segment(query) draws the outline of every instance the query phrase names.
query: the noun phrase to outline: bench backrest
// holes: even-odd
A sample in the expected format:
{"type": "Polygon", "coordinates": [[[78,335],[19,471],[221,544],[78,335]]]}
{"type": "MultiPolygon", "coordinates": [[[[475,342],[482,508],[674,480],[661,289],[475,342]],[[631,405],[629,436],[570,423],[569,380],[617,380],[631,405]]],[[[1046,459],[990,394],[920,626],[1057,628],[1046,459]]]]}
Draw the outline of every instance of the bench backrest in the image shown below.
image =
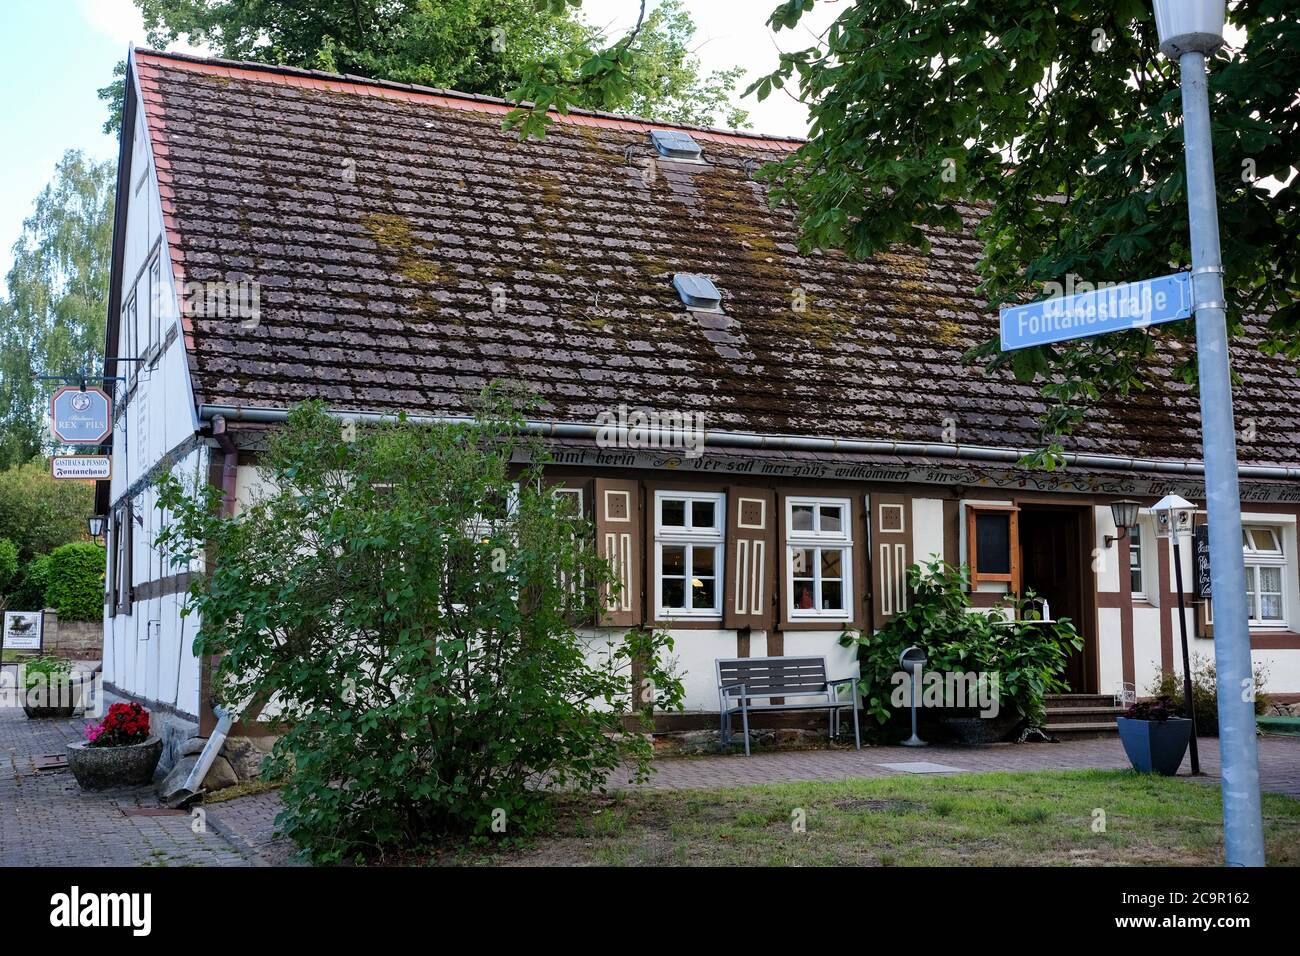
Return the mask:
{"type": "Polygon", "coordinates": [[[827,683],[827,670],[825,657],[759,657],[761,658],[717,659],[719,688],[744,684],[747,697],[775,697],[804,695],[825,692],[827,683]]]}

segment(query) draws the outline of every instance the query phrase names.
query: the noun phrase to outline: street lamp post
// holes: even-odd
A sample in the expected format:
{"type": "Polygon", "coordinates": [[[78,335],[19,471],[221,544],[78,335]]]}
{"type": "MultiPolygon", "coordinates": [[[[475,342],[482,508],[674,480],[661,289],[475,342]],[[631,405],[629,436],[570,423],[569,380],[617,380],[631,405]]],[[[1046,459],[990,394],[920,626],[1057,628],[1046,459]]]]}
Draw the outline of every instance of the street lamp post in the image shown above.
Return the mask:
{"type": "Polygon", "coordinates": [[[1178,605],[1183,671],[1184,708],[1191,723],[1190,746],[1191,769],[1192,775],[1200,775],[1200,767],[1197,726],[1191,678],[1189,646],[1181,556],[1181,538],[1192,531],[1195,509],[1192,503],[1177,495],[1168,495],[1152,507],[1157,519],[1157,531],[1159,540],[1167,539],[1172,543],[1175,574],[1175,586],[1178,605]]]}
{"type": "Polygon", "coordinates": [[[1227,0],[1153,0],[1162,53],[1179,62],[1184,116],[1185,157],[1192,256],[1192,271],[1212,585],[1215,604],[1215,640],[1226,863],[1231,866],[1262,866],[1264,862],[1252,672],[1247,611],[1234,422],[1206,70],[1206,55],[1223,45],[1227,0]]]}

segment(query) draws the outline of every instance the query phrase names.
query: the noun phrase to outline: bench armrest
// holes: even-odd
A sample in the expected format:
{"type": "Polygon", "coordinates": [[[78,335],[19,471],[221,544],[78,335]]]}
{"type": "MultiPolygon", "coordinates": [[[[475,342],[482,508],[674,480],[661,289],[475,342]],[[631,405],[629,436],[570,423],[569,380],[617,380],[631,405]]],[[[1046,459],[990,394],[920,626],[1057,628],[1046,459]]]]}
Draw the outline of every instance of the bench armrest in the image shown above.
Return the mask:
{"type": "Polygon", "coordinates": [[[719,687],[720,705],[720,710],[727,711],[727,698],[743,698],[747,695],[745,685],[741,684],[719,687]]]}
{"type": "Polygon", "coordinates": [[[834,701],[840,700],[839,689],[848,684],[851,688],[851,700],[857,696],[857,690],[858,678],[845,678],[826,682],[830,697],[834,701]]]}

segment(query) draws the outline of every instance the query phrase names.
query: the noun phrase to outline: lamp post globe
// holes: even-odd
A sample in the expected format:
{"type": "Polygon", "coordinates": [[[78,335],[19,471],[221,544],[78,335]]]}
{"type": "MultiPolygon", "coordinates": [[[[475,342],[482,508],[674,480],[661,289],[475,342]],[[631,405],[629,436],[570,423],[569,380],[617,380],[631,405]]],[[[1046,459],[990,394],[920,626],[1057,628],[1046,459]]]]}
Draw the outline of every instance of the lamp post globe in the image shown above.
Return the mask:
{"type": "Polygon", "coordinates": [[[1153,0],[1161,52],[1174,59],[1187,52],[1212,53],[1224,44],[1226,0],[1153,0]]]}

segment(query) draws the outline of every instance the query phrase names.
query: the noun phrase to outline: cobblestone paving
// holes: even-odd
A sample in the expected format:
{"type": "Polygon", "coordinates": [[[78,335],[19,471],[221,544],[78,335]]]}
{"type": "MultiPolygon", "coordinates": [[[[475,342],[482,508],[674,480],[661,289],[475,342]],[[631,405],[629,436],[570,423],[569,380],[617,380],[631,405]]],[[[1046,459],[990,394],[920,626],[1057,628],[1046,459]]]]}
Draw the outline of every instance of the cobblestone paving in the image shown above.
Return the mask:
{"type": "Polygon", "coordinates": [[[161,809],[153,790],[149,787],[97,793],[82,792],[68,770],[36,770],[37,757],[64,753],[66,744],[80,739],[85,720],[28,720],[20,708],[0,707],[0,866],[248,866],[250,858],[211,828],[195,834],[189,813],[156,813],[161,809]]]}

